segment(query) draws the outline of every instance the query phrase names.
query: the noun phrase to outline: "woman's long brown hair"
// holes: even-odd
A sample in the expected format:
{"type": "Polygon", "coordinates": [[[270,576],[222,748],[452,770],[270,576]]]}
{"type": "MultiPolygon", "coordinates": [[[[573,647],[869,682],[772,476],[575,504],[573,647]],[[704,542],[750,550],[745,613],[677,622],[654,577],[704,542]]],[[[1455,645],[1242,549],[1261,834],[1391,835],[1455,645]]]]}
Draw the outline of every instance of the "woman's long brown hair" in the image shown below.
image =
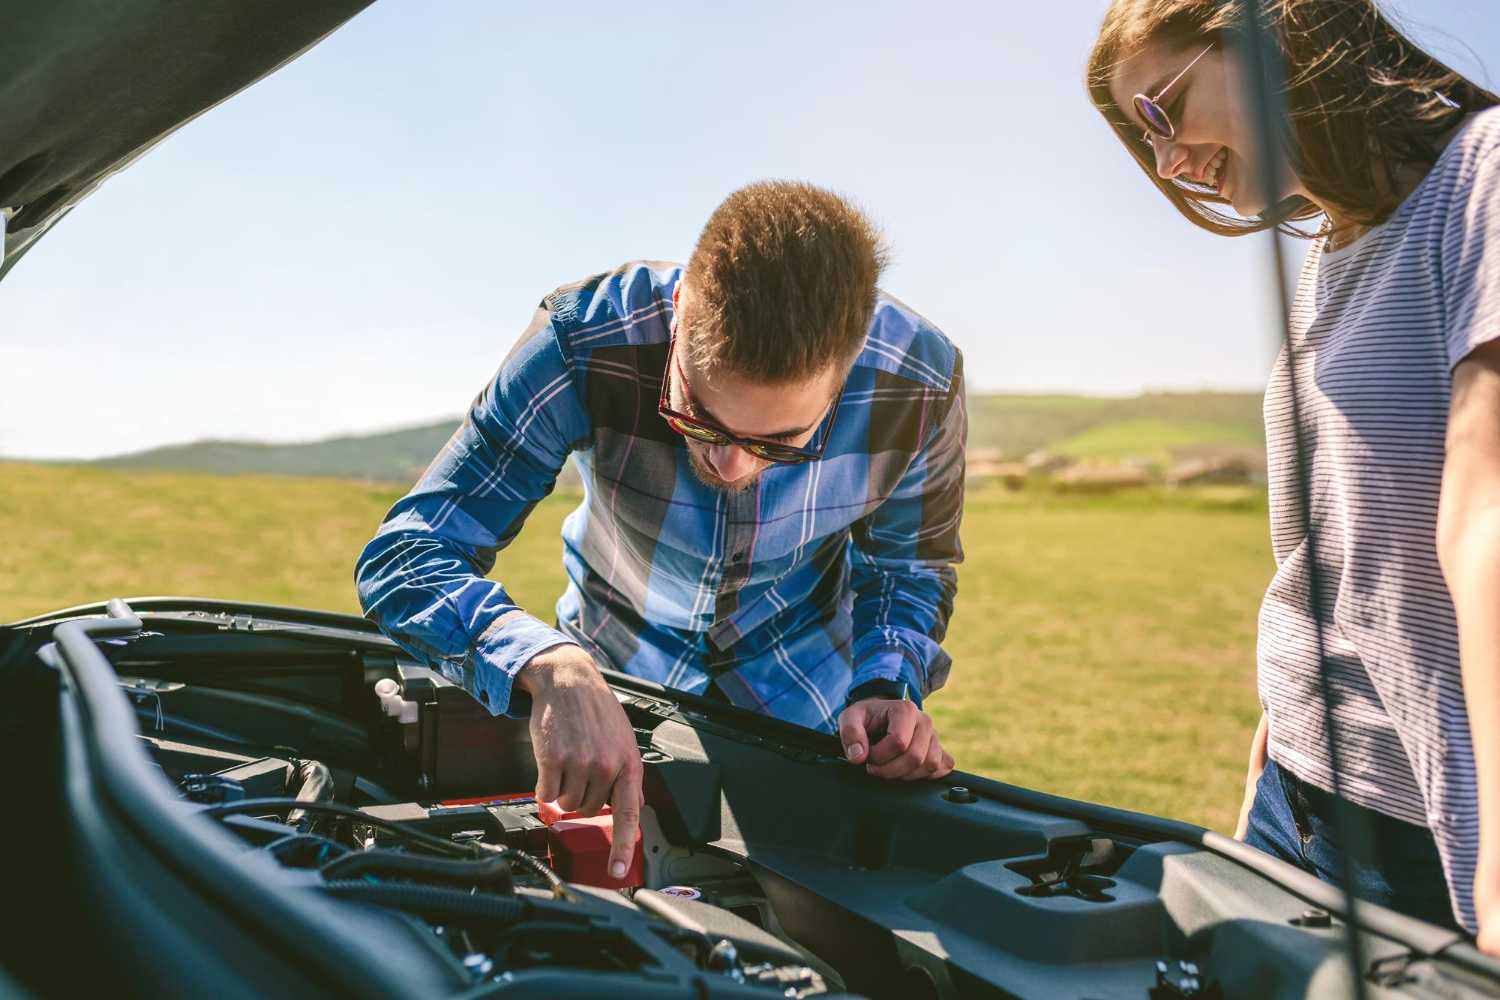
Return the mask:
{"type": "MultiPolygon", "coordinates": [[[[1377,225],[1387,219],[1403,198],[1395,173],[1404,167],[1430,168],[1441,149],[1438,141],[1468,114],[1500,103],[1500,98],[1455,72],[1403,35],[1371,0],[1272,0],[1248,5],[1268,20],[1266,36],[1274,41],[1284,73],[1287,116],[1280,138],[1294,172],[1314,198],[1360,224],[1377,225]],[[1461,106],[1452,108],[1439,94],[1461,106]]],[[[1303,196],[1289,198],[1253,220],[1214,208],[1228,203],[1211,188],[1157,176],[1154,152],[1141,139],[1142,130],[1112,98],[1108,82],[1117,64],[1150,41],[1191,54],[1191,48],[1240,33],[1247,15],[1245,0],[1117,0],[1109,7],[1087,65],[1087,83],[1091,99],[1149,177],[1183,215],[1201,227],[1223,235],[1243,235],[1279,226],[1296,235],[1307,235],[1286,224],[1318,217],[1323,211],[1303,196]]]]}

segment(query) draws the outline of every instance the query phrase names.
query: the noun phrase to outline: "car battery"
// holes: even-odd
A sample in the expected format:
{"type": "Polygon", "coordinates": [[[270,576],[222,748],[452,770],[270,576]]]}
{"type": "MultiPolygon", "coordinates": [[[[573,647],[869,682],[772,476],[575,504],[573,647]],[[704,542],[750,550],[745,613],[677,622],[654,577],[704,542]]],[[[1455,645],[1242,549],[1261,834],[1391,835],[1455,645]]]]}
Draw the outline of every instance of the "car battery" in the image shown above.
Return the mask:
{"type": "Polygon", "coordinates": [[[549,846],[546,825],[536,816],[534,804],[503,804],[489,806],[488,810],[501,824],[504,831],[502,835],[505,845],[531,855],[539,860],[547,857],[549,846]]]}
{"type": "Polygon", "coordinates": [[[560,877],[567,881],[603,888],[618,889],[638,887],[644,884],[644,857],[641,835],[637,829],[634,851],[625,876],[617,880],[609,875],[610,854],[614,832],[612,815],[607,807],[602,813],[593,817],[556,818],[545,826],[550,864],[560,877]]]}
{"type": "MultiPolygon", "coordinates": [[[[373,818],[396,822],[445,839],[478,839],[528,853],[540,859],[546,857],[548,848],[547,827],[536,817],[536,806],[529,796],[507,796],[471,801],[453,801],[426,806],[419,803],[365,806],[360,810],[373,818]]],[[[401,843],[400,833],[386,827],[371,825],[367,829],[377,846],[393,846],[401,843]]]]}
{"type": "Polygon", "coordinates": [[[393,720],[387,724],[400,732],[401,740],[391,744],[395,784],[413,797],[451,798],[466,796],[479,796],[498,788],[534,788],[537,776],[527,720],[494,715],[470,694],[433,670],[402,664],[396,670],[395,701],[417,709],[413,716],[393,720]]]}

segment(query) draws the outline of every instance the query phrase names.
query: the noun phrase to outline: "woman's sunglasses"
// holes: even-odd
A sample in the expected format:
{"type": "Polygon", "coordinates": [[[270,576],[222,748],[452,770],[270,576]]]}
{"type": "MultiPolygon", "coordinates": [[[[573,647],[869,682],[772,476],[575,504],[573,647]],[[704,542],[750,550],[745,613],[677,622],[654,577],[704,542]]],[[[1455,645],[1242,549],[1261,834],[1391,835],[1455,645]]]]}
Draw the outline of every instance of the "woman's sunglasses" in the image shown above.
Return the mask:
{"type": "Polygon", "coordinates": [[[843,392],[836,394],[826,422],[827,431],[817,447],[796,447],[764,438],[737,435],[712,422],[677,411],[669,405],[670,372],[675,368],[681,384],[684,398],[691,404],[692,400],[680,363],[675,358],[675,337],[669,344],[668,366],[664,372],[658,412],[675,431],[687,438],[710,445],[737,445],[758,458],[778,464],[799,464],[822,457],[843,392]]]}
{"type": "Polygon", "coordinates": [[[1175,125],[1160,103],[1167,92],[1213,48],[1214,43],[1210,43],[1180,72],[1154,96],[1149,96],[1139,93],[1133,96],[1133,104],[1138,116],[1147,129],[1142,138],[1150,146],[1153,135],[1168,140],[1175,138],[1175,125]]]}

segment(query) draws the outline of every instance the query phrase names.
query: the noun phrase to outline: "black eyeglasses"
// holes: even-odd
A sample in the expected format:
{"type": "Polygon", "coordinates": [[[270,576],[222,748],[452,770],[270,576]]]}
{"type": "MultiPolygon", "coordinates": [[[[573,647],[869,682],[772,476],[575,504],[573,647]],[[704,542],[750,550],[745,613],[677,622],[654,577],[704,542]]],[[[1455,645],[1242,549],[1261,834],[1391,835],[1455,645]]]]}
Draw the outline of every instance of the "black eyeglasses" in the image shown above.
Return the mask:
{"type": "Polygon", "coordinates": [[[1175,137],[1175,126],[1166,112],[1159,103],[1162,97],[1194,67],[1213,47],[1212,41],[1180,72],[1155,95],[1150,97],[1140,93],[1134,95],[1133,104],[1136,111],[1147,130],[1142,137],[1148,146],[1152,144],[1152,134],[1169,141],[1175,137]]]}
{"type": "Polygon", "coordinates": [[[841,390],[835,396],[826,423],[826,432],[816,448],[792,446],[766,438],[737,435],[712,422],[677,411],[670,406],[668,389],[671,371],[675,368],[681,381],[684,396],[690,404],[692,400],[680,364],[675,357],[675,336],[669,344],[668,365],[664,371],[658,412],[676,432],[690,439],[716,446],[731,444],[737,445],[756,457],[778,464],[798,464],[822,458],[842,394],[841,390]]]}

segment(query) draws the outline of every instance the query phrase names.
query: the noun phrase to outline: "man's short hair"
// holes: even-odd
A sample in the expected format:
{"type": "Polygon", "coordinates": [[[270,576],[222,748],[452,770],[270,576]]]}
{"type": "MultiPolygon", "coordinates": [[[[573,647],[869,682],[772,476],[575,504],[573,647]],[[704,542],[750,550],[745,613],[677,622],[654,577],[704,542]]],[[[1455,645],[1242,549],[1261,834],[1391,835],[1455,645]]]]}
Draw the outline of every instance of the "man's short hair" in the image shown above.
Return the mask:
{"type": "Polygon", "coordinates": [[[877,283],[889,257],[879,230],[861,210],[832,192],[800,182],[764,181],[736,190],[714,212],[704,227],[684,273],[691,300],[686,315],[688,356],[698,368],[720,365],[738,377],[773,383],[804,382],[832,366],[848,366],[861,348],[875,307],[877,283]]]}

